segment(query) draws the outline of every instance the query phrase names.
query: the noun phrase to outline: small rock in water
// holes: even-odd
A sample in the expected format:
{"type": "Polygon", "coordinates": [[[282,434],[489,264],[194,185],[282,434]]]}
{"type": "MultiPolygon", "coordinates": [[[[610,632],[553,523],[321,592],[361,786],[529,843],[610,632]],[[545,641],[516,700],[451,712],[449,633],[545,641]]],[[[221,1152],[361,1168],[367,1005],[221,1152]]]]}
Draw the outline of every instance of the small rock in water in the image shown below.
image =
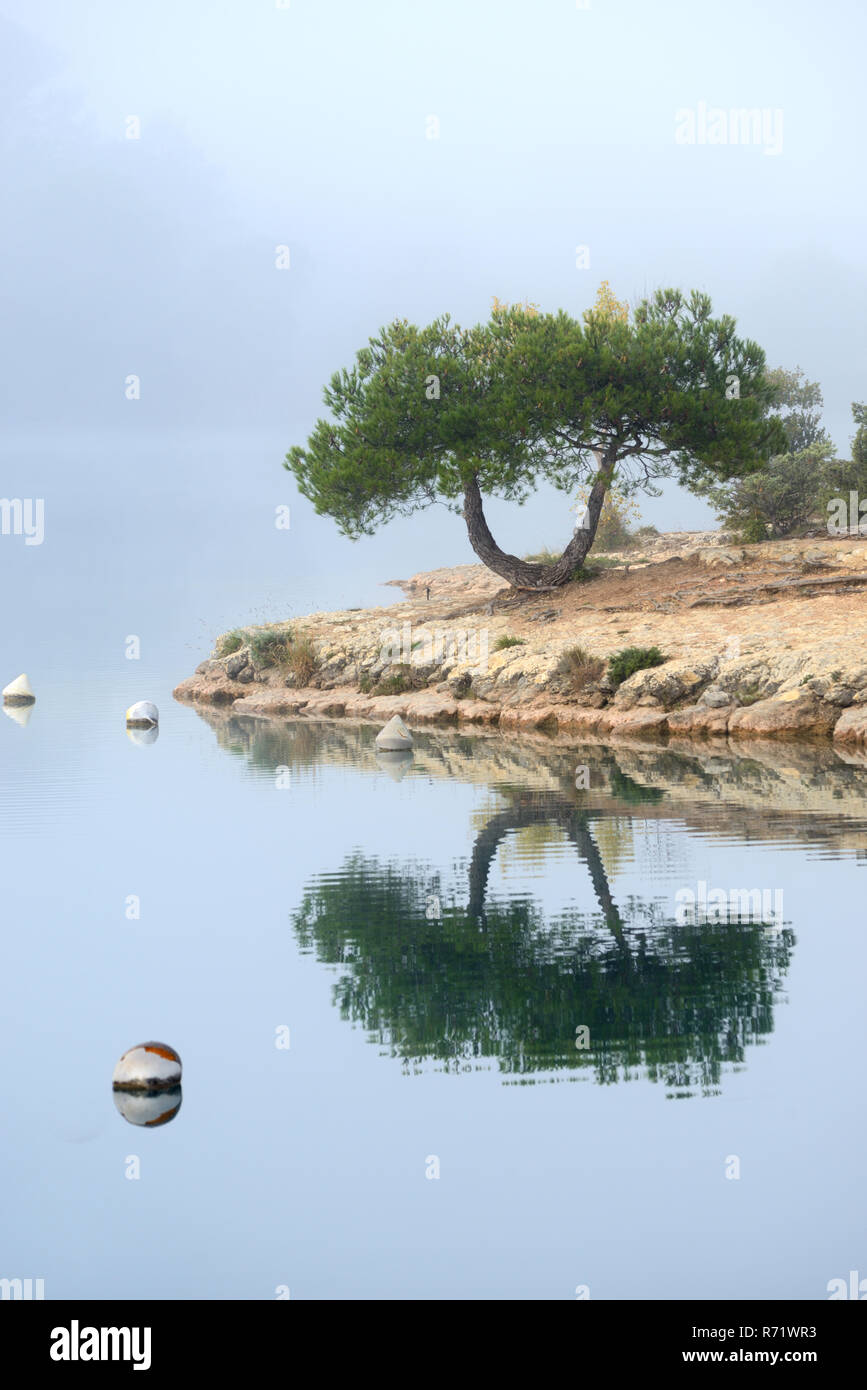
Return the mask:
{"type": "Polygon", "coordinates": [[[178,1086],[181,1080],[182,1070],[181,1060],[177,1052],[168,1045],[160,1042],[151,1041],[137,1045],[125,1052],[117,1064],[113,1074],[113,1086],[114,1090],[139,1091],[159,1091],[178,1086]]]}
{"type": "Polygon", "coordinates": [[[376,736],[375,743],[378,749],[389,751],[399,751],[413,748],[412,736],[408,728],[400,716],[394,715],[376,736]]]}
{"type": "Polygon", "coordinates": [[[36,702],[27,674],[23,673],[5,687],[2,692],[4,703],[11,705],[28,705],[36,702]]]}
{"type": "Polygon", "coordinates": [[[176,1086],[169,1089],[158,1091],[130,1091],[114,1089],[113,1096],[116,1107],[124,1119],[135,1126],[156,1127],[174,1119],[180,1109],[182,1098],[181,1086],[176,1086]]]}
{"type": "Polygon", "coordinates": [[[139,701],[128,708],[126,712],[126,722],[129,727],[147,727],[158,724],[159,714],[156,705],[149,701],[139,701]]]}

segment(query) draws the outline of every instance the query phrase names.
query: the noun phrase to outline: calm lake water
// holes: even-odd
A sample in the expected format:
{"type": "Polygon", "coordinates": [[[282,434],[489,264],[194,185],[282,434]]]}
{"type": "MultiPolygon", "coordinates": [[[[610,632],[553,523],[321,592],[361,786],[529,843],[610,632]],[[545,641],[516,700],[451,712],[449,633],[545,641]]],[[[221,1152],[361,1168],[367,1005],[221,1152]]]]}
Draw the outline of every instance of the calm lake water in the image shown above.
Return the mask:
{"type": "MultiPolygon", "coordinates": [[[[212,631],[253,614],[229,609],[225,538],[190,506],[165,511],[155,533],[137,518],[93,547],[86,526],[47,533],[44,550],[0,539],[4,599],[3,682],[27,668],[39,697],[26,726],[0,717],[3,916],[0,1278],[44,1278],[46,1297],[219,1298],[407,1298],[609,1298],[826,1298],[828,1281],[867,1268],[863,1190],[864,981],[867,976],[867,759],[844,761],[827,747],[710,744],[690,751],[419,731],[410,761],[376,754],[373,726],[234,718],[174,704],[170,691],[206,652],[212,631]],[[122,1051],[151,1037],[172,1044],[184,1059],[183,1104],[168,1124],[132,1126],[115,1108],[110,1075],[122,1051]],[[161,706],[159,739],[142,747],[123,730],[123,709],[138,697],[161,706]],[[723,921],[688,906],[716,889],[726,896],[723,921]],[[166,559],[148,590],[148,543],[166,559]],[[125,637],[142,634],[142,660],[125,660],[125,637]]],[[[246,592],[266,592],[265,566],[274,563],[276,606],[294,600],[275,553],[262,561],[254,524],[240,528],[246,592]]],[[[342,600],[307,574],[293,611],[342,600]]],[[[383,600],[372,579],[344,578],[358,602],[383,600]]],[[[53,473],[57,516],[73,503],[53,473]]]]}

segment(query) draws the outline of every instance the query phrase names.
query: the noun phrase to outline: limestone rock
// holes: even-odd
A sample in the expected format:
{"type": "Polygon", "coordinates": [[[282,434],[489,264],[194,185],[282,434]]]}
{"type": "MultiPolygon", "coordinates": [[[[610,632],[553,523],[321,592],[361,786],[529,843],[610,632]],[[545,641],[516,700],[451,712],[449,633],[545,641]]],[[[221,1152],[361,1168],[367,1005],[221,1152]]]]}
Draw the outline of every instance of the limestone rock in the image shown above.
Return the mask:
{"type": "Polygon", "coordinates": [[[621,684],[614,697],[614,704],[616,708],[630,709],[648,697],[654,698],[663,705],[669,705],[696,693],[711,676],[715,666],[712,662],[693,663],[681,660],[638,671],[621,684]]]}
{"type": "Polygon", "coordinates": [[[704,548],[696,552],[696,557],[702,565],[731,567],[744,563],[745,553],[743,549],[724,548],[720,546],[715,548],[704,548]]]}
{"type": "Polygon", "coordinates": [[[867,706],[860,704],[847,709],[839,718],[834,726],[833,733],[834,740],[845,743],[860,742],[867,741],[867,706]]]}
{"type": "Polygon", "coordinates": [[[838,718],[837,711],[824,705],[802,690],[794,689],[736,710],[731,715],[728,722],[729,734],[750,734],[774,737],[796,733],[813,735],[831,733],[838,718]]]}
{"type": "Polygon", "coordinates": [[[729,719],[733,706],[727,700],[725,708],[700,704],[671,712],[668,716],[668,728],[670,733],[679,735],[690,734],[702,735],[719,734],[723,735],[727,732],[729,719]]]}
{"type": "Polygon", "coordinates": [[[719,709],[731,706],[733,702],[731,695],[719,686],[709,686],[699,698],[698,705],[713,709],[719,709]]]}

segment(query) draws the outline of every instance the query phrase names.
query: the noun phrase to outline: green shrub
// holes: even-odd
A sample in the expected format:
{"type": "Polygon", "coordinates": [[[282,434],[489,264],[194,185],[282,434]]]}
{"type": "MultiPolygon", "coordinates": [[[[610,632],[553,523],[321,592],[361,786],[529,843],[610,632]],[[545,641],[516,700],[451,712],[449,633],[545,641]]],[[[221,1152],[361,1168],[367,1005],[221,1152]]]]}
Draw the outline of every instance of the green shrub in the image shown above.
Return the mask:
{"type": "Polygon", "coordinates": [[[493,651],[498,651],[526,644],[526,640],[510,635],[501,635],[494,643],[493,651]]]}
{"type": "Polygon", "coordinates": [[[234,630],[220,637],[217,646],[217,655],[220,657],[225,657],[238,651],[244,644],[244,640],[242,635],[239,630],[234,630]]]}
{"type": "Polygon", "coordinates": [[[692,488],[698,495],[707,497],[725,528],[737,535],[742,542],[751,543],[790,536],[819,521],[824,525],[827,520],[825,501],[834,491],[841,472],[833,460],[833,448],[829,441],[823,440],[795,452],[771,457],[762,469],[724,482],[707,482],[692,488]]]}
{"type": "Polygon", "coordinates": [[[613,655],[608,661],[608,673],[611,680],[618,687],[637,671],[659,666],[667,659],[656,646],[649,648],[628,647],[613,655]]]}
{"type": "Polygon", "coordinates": [[[768,533],[766,525],[757,514],[742,521],[736,534],[736,539],[743,544],[749,544],[760,543],[768,540],[768,533]]]}

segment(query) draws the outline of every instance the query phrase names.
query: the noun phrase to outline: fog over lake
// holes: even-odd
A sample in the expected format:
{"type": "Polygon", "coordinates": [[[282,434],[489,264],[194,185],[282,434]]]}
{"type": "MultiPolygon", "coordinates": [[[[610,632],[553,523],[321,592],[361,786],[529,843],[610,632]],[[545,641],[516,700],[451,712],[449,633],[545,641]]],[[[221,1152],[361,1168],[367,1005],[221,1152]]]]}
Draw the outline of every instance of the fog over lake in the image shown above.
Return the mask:
{"type": "MultiPolygon", "coordinates": [[[[803,368],[824,390],[823,422],[844,457],[865,387],[863,108],[864,7],[842,0],[826,21],[805,3],[732,4],[717,16],[688,4],[397,3],[118,4],[0,1],[3,359],[0,381],[0,496],[44,503],[44,534],[0,533],[0,687],[26,671],[37,697],[21,718],[0,717],[0,864],[4,903],[0,1014],[4,1116],[0,1278],[44,1278],[46,1298],[207,1299],[415,1298],[597,1299],[826,1299],[828,1281],[865,1267],[863,1057],[867,757],[822,746],[662,747],[420,729],[409,761],[376,753],[374,724],[258,719],[179,704],[171,694],[228,628],[395,600],[385,581],[475,560],[461,518],[437,505],[353,543],[301,496],[281,461],[322,415],[322,385],[391,319],[484,321],[494,296],[582,315],[603,279],[631,303],[665,285],[700,289],[780,366],[803,368]],[[183,1058],[183,1104],[161,1125],[130,1121],[111,1093],[120,1054],[148,1038],[169,1043],[183,1058]],[[680,907],[698,889],[781,894],[779,921],[691,918],[680,907]],[[754,145],[702,141],[709,108],[769,112],[754,145]],[[135,741],[123,727],[126,707],[145,698],[160,707],[158,737],[135,741]]],[[[499,543],[520,555],[567,540],[574,501],[545,484],[525,504],[485,504],[499,543]]],[[[640,514],[662,531],[715,526],[708,504],[669,481],[640,514]]]]}

